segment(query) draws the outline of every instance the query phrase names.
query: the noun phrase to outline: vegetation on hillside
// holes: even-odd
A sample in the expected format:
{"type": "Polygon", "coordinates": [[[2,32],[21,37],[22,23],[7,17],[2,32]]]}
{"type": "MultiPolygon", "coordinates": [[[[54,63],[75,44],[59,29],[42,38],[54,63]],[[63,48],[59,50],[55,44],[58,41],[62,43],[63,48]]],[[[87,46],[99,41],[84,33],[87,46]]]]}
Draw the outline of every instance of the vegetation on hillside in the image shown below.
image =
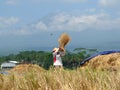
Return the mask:
{"type": "MultiPolygon", "coordinates": [[[[12,60],[18,61],[24,63],[29,63],[36,64],[46,69],[50,69],[48,68],[53,65],[53,59],[52,52],[38,51],[21,51],[23,52],[19,52],[19,54],[15,55],[16,54],[11,54],[7,56],[4,56],[0,57],[0,63],[12,60]]],[[[72,52],[68,51],[66,51],[66,55],[63,57],[62,58],[64,67],[67,68],[68,68],[72,69],[77,67],[78,66],[79,66],[81,60],[85,59],[86,58],[92,54],[98,51],[95,49],[78,48],[77,48],[72,52]]]]}

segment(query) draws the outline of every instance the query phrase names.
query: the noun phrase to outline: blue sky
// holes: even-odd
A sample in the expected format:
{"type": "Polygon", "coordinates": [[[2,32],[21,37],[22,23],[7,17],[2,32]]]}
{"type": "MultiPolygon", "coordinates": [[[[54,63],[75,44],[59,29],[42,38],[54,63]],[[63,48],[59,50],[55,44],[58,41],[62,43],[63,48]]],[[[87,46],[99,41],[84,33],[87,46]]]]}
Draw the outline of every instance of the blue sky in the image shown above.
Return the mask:
{"type": "Polygon", "coordinates": [[[25,50],[40,49],[40,47],[51,47],[51,51],[53,47],[57,47],[58,45],[57,39],[59,38],[60,34],[64,32],[68,33],[71,37],[71,41],[66,48],[73,47],[97,48],[106,50],[115,49],[119,49],[120,43],[120,39],[119,41],[120,35],[120,13],[119,9],[120,9],[119,3],[120,5],[120,0],[1,0],[0,3],[0,43],[1,41],[0,48],[0,52],[2,53],[7,52],[11,53],[15,51],[25,50]]]}

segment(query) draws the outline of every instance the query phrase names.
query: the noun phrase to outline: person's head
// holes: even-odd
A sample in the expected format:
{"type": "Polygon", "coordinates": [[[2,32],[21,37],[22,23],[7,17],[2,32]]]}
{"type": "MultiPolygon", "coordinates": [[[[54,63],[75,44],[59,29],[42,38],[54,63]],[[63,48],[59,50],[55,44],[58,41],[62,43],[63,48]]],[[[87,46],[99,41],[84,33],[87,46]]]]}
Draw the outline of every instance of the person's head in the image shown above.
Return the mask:
{"type": "Polygon", "coordinates": [[[56,47],[51,51],[54,52],[58,52],[59,48],[56,48],[56,47]]]}

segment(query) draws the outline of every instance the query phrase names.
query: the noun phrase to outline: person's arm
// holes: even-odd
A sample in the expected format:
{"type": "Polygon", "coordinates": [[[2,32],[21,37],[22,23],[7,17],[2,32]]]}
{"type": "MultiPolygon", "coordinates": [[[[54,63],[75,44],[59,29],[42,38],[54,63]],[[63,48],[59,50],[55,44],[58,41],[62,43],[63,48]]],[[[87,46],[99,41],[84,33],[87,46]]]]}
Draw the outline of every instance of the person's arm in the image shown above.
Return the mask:
{"type": "Polygon", "coordinates": [[[60,52],[60,56],[65,56],[65,52],[63,51],[58,51],[60,52]]]}
{"type": "Polygon", "coordinates": [[[59,47],[59,51],[64,52],[65,52],[65,49],[59,47]]]}

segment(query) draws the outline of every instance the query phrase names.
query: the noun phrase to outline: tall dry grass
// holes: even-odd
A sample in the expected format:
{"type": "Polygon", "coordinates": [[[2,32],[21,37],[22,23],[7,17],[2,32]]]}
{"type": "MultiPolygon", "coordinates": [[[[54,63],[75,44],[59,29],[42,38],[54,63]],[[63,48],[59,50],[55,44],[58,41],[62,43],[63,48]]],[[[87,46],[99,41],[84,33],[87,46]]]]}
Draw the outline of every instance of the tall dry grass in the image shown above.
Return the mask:
{"type": "MultiPolygon", "coordinates": [[[[120,73],[119,69],[117,72],[103,71],[94,69],[89,69],[87,68],[83,70],[78,68],[77,70],[65,70],[61,68],[49,68],[51,69],[47,71],[42,69],[36,65],[29,65],[26,67],[33,67],[31,68],[26,68],[24,67],[26,66],[22,67],[26,69],[22,71],[22,72],[16,69],[17,70],[13,70],[7,75],[0,75],[0,90],[119,90],[120,88],[120,73]]],[[[19,67],[21,67],[20,65],[19,67]]]]}
{"type": "Polygon", "coordinates": [[[112,71],[116,71],[120,69],[120,53],[111,53],[113,54],[101,55],[97,56],[85,63],[82,68],[87,68],[85,67],[95,69],[107,70],[112,71]]]}

